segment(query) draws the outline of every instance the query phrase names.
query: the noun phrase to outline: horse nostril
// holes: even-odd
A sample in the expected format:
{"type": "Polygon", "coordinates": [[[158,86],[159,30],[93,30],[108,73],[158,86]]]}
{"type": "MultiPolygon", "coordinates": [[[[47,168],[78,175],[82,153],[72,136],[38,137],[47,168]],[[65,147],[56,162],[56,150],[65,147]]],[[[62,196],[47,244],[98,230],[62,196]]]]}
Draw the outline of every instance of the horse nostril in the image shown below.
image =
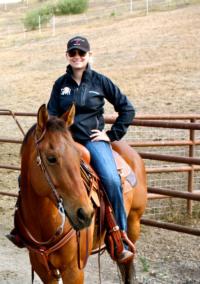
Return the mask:
{"type": "Polygon", "coordinates": [[[77,211],[77,217],[79,221],[79,226],[83,227],[82,228],[90,226],[91,222],[92,222],[92,218],[94,214],[94,210],[90,213],[85,212],[83,208],[79,208],[77,211]]]}
{"type": "Polygon", "coordinates": [[[87,217],[83,209],[81,208],[80,207],[77,211],[77,215],[79,220],[82,222],[86,221],[87,217]]]}

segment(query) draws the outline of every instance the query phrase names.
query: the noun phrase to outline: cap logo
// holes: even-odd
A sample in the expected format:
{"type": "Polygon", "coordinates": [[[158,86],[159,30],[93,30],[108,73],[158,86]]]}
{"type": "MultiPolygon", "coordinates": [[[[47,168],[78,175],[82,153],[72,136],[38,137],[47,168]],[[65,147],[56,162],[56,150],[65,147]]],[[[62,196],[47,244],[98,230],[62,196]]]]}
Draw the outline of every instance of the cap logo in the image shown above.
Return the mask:
{"type": "Polygon", "coordinates": [[[85,41],[80,39],[76,39],[73,41],[73,45],[78,46],[82,45],[81,44],[81,40],[83,42],[85,41]]]}

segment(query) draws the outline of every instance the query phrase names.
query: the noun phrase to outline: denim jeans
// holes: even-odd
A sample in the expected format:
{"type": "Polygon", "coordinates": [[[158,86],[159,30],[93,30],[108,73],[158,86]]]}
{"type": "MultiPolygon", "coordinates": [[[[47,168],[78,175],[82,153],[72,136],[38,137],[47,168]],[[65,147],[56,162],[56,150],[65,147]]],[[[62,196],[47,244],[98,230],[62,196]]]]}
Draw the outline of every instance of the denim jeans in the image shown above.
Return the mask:
{"type": "Polygon", "coordinates": [[[96,141],[92,142],[88,140],[84,145],[89,151],[91,155],[91,164],[95,171],[99,177],[103,185],[108,197],[113,209],[115,216],[116,221],[120,229],[127,231],[127,224],[125,208],[124,209],[122,190],[121,182],[116,166],[114,158],[112,152],[111,147],[109,143],[104,141],[96,141]]]}

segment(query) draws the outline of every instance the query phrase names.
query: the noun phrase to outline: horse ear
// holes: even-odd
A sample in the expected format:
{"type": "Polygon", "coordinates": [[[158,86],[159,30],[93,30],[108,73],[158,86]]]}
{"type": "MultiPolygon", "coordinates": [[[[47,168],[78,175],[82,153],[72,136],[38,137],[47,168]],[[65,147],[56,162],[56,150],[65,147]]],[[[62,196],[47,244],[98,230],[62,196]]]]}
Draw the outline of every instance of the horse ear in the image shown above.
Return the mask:
{"type": "Polygon", "coordinates": [[[75,110],[75,106],[73,103],[70,107],[61,117],[66,123],[66,124],[69,128],[74,122],[75,110]]]}
{"type": "Polygon", "coordinates": [[[46,125],[48,118],[48,114],[47,109],[45,104],[44,104],[42,105],[41,105],[38,111],[37,115],[37,119],[36,134],[37,138],[39,138],[44,131],[46,127],[46,125]]]}

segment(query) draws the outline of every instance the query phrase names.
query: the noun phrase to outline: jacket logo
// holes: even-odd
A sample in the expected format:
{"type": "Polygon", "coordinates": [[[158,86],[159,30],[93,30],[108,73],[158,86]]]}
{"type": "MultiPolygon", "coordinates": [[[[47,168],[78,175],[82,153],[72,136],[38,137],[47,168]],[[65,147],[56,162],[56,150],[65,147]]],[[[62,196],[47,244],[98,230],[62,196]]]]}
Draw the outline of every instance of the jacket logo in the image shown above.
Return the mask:
{"type": "Polygon", "coordinates": [[[70,95],[71,91],[72,90],[68,87],[63,88],[61,90],[61,94],[62,96],[66,95],[70,95]]]}
{"type": "Polygon", "coordinates": [[[92,90],[88,92],[91,93],[99,95],[100,93],[92,90]]]}

